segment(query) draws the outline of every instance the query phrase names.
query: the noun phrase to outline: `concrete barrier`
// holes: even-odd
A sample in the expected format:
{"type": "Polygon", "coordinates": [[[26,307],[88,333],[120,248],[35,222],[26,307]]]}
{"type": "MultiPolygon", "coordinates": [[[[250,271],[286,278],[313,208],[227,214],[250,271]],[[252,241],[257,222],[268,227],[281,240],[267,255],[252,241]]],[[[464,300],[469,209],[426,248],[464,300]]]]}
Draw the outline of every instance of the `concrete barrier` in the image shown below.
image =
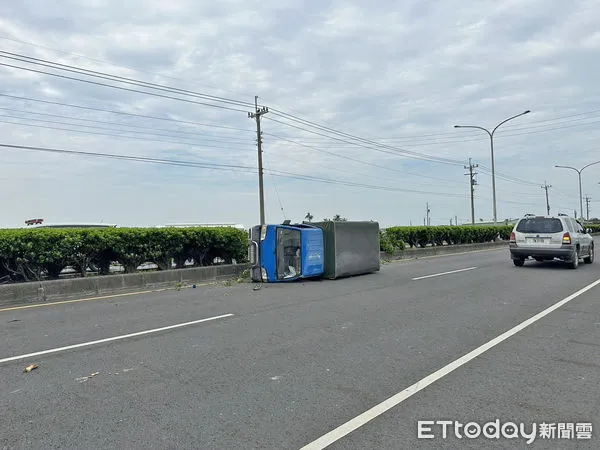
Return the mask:
{"type": "Polygon", "coordinates": [[[381,254],[382,261],[387,260],[404,260],[421,258],[431,256],[460,253],[467,252],[496,249],[505,247],[508,249],[509,241],[494,241],[496,242],[482,243],[435,246],[420,248],[406,248],[405,250],[390,254],[383,252],[381,254]]]}
{"type": "Polygon", "coordinates": [[[190,284],[234,278],[240,275],[244,270],[249,268],[250,264],[234,264],[191,268],[175,270],[87,277],[0,285],[0,307],[38,303],[75,298],[106,295],[174,287],[180,284],[190,284]]]}

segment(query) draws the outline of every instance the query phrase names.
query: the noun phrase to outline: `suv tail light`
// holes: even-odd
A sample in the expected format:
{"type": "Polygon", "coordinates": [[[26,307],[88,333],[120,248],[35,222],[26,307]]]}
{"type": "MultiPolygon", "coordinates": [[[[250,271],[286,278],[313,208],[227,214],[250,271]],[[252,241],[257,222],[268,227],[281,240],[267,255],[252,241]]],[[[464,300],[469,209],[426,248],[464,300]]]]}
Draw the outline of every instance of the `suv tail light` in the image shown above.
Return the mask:
{"type": "Polygon", "coordinates": [[[516,241],[516,237],[515,232],[512,232],[510,236],[510,242],[514,242],[516,241]]]}
{"type": "Polygon", "coordinates": [[[562,243],[565,244],[571,244],[571,237],[569,232],[565,233],[564,232],[562,243]]]}

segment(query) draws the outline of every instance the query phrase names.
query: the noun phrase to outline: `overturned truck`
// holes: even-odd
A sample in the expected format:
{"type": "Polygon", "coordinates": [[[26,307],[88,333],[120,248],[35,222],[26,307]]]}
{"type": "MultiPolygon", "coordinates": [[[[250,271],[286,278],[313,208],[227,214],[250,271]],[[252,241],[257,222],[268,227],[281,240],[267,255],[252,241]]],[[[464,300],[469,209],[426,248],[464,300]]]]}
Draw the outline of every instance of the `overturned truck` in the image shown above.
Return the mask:
{"type": "Polygon", "coordinates": [[[325,222],[291,224],[287,222],[276,225],[257,225],[249,230],[249,259],[252,266],[251,271],[252,280],[259,282],[286,282],[310,278],[319,278],[334,279],[372,273],[380,270],[380,239],[378,222],[368,221],[323,221],[325,222]]]}

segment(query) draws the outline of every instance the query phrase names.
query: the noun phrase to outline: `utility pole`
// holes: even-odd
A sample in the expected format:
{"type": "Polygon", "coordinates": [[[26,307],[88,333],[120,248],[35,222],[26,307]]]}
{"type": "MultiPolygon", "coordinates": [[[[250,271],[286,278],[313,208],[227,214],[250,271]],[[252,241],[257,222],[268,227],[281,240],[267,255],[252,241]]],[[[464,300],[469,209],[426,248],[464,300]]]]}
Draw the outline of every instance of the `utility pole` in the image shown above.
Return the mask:
{"type": "Polygon", "coordinates": [[[455,225],[458,226],[458,219],[456,215],[455,218],[455,225]]]}
{"type": "Polygon", "coordinates": [[[547,214],[550,215],[550,207],[549,202],[548,189],[552,187],[551,185],[548,185],[546,181],[545,181],[543,186],[540,187],[543,189],[545,189],[546,198],[547,214]]]}
{"type": "Polygon", "coordinates": [[[479,164],[473,165],[469,157],[469,165],[463,167],[470,172],[464,175],[469,175],[470,184],[471,198],[471,213],[472,223],[474,226],[475,222],[474,201],[474,197],[475,185],[477,185],[477,182],[474,176],[478,174],[474,172],[473,173],[473,169],[478,167],[479,164]]]}
{"type": "Polygon", "coordinates": [[[588,222],[589,220],[589,213],[590,207],[589,209],[591,199],[592,198],[586,195],[585,199],[586,203],[587,214],[586,215],[588,222]]]}
{"type": "Polygon", "coordinates": [[[258,96],[255,96],[255,113],[248,113],[248,118],[255,119],[257,127],[257,138],[258,160],[259,186],[260,210],[260,225],[265,225],[264,199],[263,176],[262,151],[262,140],[261,138],[262,134],[260,124],[261,119],[262,115],[268,113],[268,108],[264,107],[259,110],[258,105],[258,96]]]}
{"type": "Polygon", "coordinates": [[[430,220],[429,216],[430,210],[428,202],[427,201],[426,208],[426,225],[429,226],[430,226],[430,220]]]}

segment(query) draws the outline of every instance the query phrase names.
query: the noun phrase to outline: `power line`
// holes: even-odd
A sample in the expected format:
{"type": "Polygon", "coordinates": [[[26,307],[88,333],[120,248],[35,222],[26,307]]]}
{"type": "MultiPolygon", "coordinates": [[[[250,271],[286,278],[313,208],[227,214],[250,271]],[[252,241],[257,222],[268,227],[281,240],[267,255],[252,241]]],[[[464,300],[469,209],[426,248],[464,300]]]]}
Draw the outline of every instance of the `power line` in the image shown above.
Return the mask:
{"type": "Polygon", "coordinates": [[[207,127],[255,133],[255,131],[247,129],[222,125],[180,120],[169,118],[148,115],[112,110],[103,109],[94,107],[64,103],[33,98],[29,97],[23,97],[0,93],[0,96],[9,98],[29,101],[52,105],[69,107],[78,109],[94,111],[139,118],[165,121],[203,127],[207,127]]]}
{"type": "MultiPolygon", "coordinates": [[[[20,58],[25,58],[25,60],[7,56],[4,58],[15,59],[22,62],[39,65],[61,70],[65,70],[83,75],[94,76],[100,78],[108,79],[112,81],[124,81],[130,84],[157,89],[169,92],[181,93],[192,96],[239,105],[247,105],[249,102],[242,102],[228,99],[165,86],[112,75],[101,72],[77,68],[74,66],[56,63],[45,60],[9,52],[0,52],[10,55],[15,55],[20,58]]],[[[344,133],[332,129],[280,111],[276,114],[284,118],[305,124],[337,134],[370,143],[371,141],[344,133]]],[[[388,147],[400,154],[409,154],[420,159],[435,162],[442,162],[454,164],[453,160],[445,158],[439,158],[405,150],[401,150],[375,142],[371,144],[379,146],[377,147],[388,147]]],[[[111,85],[105,85],[114,88],[136,92],[183,101],[201,104],[214,107],[225,108],[220,106],[191,101],[186,99],[164,96],[153,93],[134,90],[111,85]]],[[[35,70],[5,64],[2,65],[19,69],[42,73],[63,78],[71,79],[96,84],[104,85],[106,84],[93,82],[35,70]]],[[[352,142],[349,144],[361,146],[356,143],[352,142]]],[[[381,148],[378,148],[373,150],[382,151],[381,148]]],[[[324,135],[331,140],[333,137],[324,135]]],[[[366,148],[374,148],[362,146],[366,148]]]]}
{"type": "MultiPolygon", "coordinates": [[[[153,89],[176,93],[235,105],[248,106],[249,102],[234,100],[167,86],[104,73],[87,69],[78,68],[74,66],[59,63],[10,52],[0,51],[2,57],[28,63],[76,73],[82,75],[91,76],[153,89]]],[[[367,142],[369,141],[311,122],[293,115],[278,111],[277,115],[319,128],[339,135],[343,135],[367,142]]],[[[435,162],[442,162],[442,160],[456,164],[456,161],[445,158],[438,158],[433,156],[388,147],[405,154],[411,154],[415,157],[435,162]]],[[[4,64],[0,64],[9,67],[36,72],[89,83],[98,84],[98,83],[46,72],[4,64]]],[[[143,93],[150,95],[161,96],[156,94],[109,85],[101,84],[109,87],[143,93]]],[[[525,133],[510,134],[505,137],[545,132],[551,130],[541,130],[535,131],[531,130],[525,133]]],[[[202,105],[237,111],[241,110],[210,104],[195,102],[202,105]]],[[[483,139],[461,140],[448,141],[447,143],[468,142],[480,141],[483,139]]],[[[184,99],[166,96],[161,97],[190,102],[184,99]]],[[[558,119],[546,119],[532,123],[555,121],[558,119]]],[[[564,117],[576,117],[587,113],[582,113],[564,117]]],[[[552,128],[553,130],[569,128],[569,126],[552,128]]],[[[532,128],[531,127],[514,128],[515,130],[532,128]]],[[[573,125],[576,126],[593,124],[591,123],[573,125]]],[[[442,144],[442,142],[432,142],[431,144],[442,144]]],[[[413,146],[424,145],[426,144],[413,144],[413,146]]],[[[374,143],[380,146],[384,144],[374,143]]]]}
{"type": "MultiPolygon", "coordinates": [[[[519,184],[530,187],[538,186],[536,183],[524,180],[497,172],[496,171],[496,176],[499,178],[512,183],[519,184]]],[[[565,198],[572,198],[572,196],[568,195],[554,189],[555,194],[557,194],[565,198]]],[[[483,168],[482,172],[487,173],[485,174],[492,175],[488,168],[484,165],[479,165],[483,168]]]]}
{"type": "MultiPolygon", "coordinates": [[[[247,102],[241,102],[204,94],[200,94],[185,90],[163,86],[152,83],[142,82],[128,78],[109,75],[102,72],[76,68],[73,71],[74,66],[67,65],[49,62],[49,61],[8,52],[4,52],[0,51],[2,53],[28,59],[29,61],[8,56],[2,56],[11,59],[15,59],[22,62],[50,67],[61,70],[65,70],[85,75],[108,79],[112,81],[122,81],[139,86],[152,88],[170,92],[182,93],[188,95],[235,104],[240,104],[247,105],[247,102]],[[49,64],[44,64],[36,61],[42,61],[49,64]]],[[[378,146],[380,148],[366,147],[374,150],[381,151],[381,147],[388,147],[392,149],[397,153],[405,155],[411,155],[415,158],[433,162],[437,162],[449,164],[457,164],[454,161],[446,158],[440,158],[383,145],[379,143],[367,140],[331,129],[280,111],[276,115],[292,120],[340,135],[349,137],[378,146]]],[[[103,85],[113,88],[136,92],[183,101],[238,111],[240,110],[209,104],[173,97],[165,96],[153,93],[141,91],[79,79],[71,77],[66,77],[68,79],[73,79],[84,82],[103,85]]],[[[63,75],[54,74],[5,64],[1,65],[65,78],[63,75]]],[[[350,142],[351,145],[359,145],[354,142],[350,142]]],[[[330,139],[333,137],[324,135],[330,139]]],[[[533,133],[536,131],[531,131],[527,133],[533,133]]]]}
{"type": "Polygon", "coordinates": [[[370,166],[407,175],[418,176],[416,177],[431,179],[448,183],[463,184],[452,180],[449,180],[431,176],[425,174],[409,172],[403,170],[366,161],[351,157],[350,156],[328,151],[318,147],[304,144],[300,142],[269,133],[267,134],[282,141],[289,142],[299,146],[313,150],[317,152],[329,155],[335,157],[351,161],[370,166]]]}
{"type": "MultiPolygon", "coordinates": [[[[392,154],[396,153],[415,158],[427,160],[432,162],[436,162],[454,165],[463,165],[463,163],[458,161],[410,151],[387,145],[374,141],[362,138],[343,132],[338,131],[298,117],[277,110],[274,114],[285,119],[307,126],[310,126],[345,138],[349,138],[371,146],[365,148],[370,148],[379,151],[383,148],[392,150],[392,154]]],[[[365,146],[357,143],[336,138],[299,127],[293,127],[318,135],[359,146],[365,146]]],[[[269,119],[288,126],[292,125],[271,119],[269,119]]]]}
{"type": "MultiPolygon", "coordinates": [[[[48,129],[106,136],[147,141],[186,145],[200,146],[208,148],[225,148],[242,150],[246,148],[228,146],[224,147],[204,144],[199,145],[196,141],[192,142],[168,140],[146,139],[137,139],[132,136],[121,134],[91,132],[76,129],[44,126],[33,124],[0,120],[0,123],[4,123],[48,129]]],[[[279,139],[293,143],[312,150],[333,156],[378,168],[413,176],[440,181],[447,183],[458,184],[458,182],[453,180],[448,180],[424,174],[419,174],[377,164],[328,151],[304,144],[278,136],[273,136],[279,139]]],[[[154,135],[164,137],[171,137],[173,136],[157,133],[149,132],[145,133],[134,131],[117,129],[64,122],[39,119],[32,119],[16,116],[13,119],[31,120],[38,122],[111,131],[122,133],[127,133],[137,135],[154,135]]],[[[31,112],[31,114],[51,116],[52,117],[62,117],[75,120],[88,121],[96,123],[105,123],[137,128],[193,135],[204,136],[198,133],[191,133],[135,126],[136,125],[123,124],[92,120],[52,114],[31,112]]],[[[499,174],[498,176],[508,181],[529,186],[537,186],[537,184],[499,174]]],[[[217,139],[207,139],[202,139],[207,142],[211,142],[229,144],[223,140],[217,139]]],[[[246,140],[234,141],[232,139],[231,143],[244,143],[246,140]]],[[[0,110],[16,111],[14,109],[8,108],[0,108],[0,110]]],[[[183,139],[191,139],[184,136],[183,139]]],[[[335,169],[339,171],[344,171],[337,168],[335,169]]]]}
{"type": "MultiPolygon", "coordinates": [[[[238,143],[245,143],[250,141],[247,139],[235,138],[222,136],[221,137],[188,131],[165,129],[122,123],[91,119],[87,119],[57,114],[45,113],[7,108],[0,107],[0,110],[17,112],[27,114],[37,115],[67,119],[86,122],[113,125],[151,131],[163,131],[169,133],[179,134],[185,136],[200,137],[209,142],[238,143]],[[212,139],[213,137],[218,139],[212,139]]],[[[84,126],[93,128],[113,130],[109,128],[95,127],[79,124],[74,124],[62,122],[50,121],[45,121],[41,119],[34,119],[36,120],[49,123],[55,123],[67,125],[84,126]]],[[[146,134],[170,137],[172,135],[164,135],[157,133],[146,133],[146,134]]],[[[10,117],[26,119],[28,117],[9,116],[10,117]]],[[[115,130],[118,131],[130,132],[134,133],[134,131],[124,130],[115,130]]]]}
{"type": "MultiPolygon", "coordinates": [[[[466,139],[451,135],[451,133],[431,133],[431,134],[407,136],[406,137],[384,138],[377,139],[381,142],[386,141],[404,141],[404,144],[414,147],[429,145],[439,145],[474,142],[481,142],[488,139],[479,137],[466,139]]],[[[565,123],[574,122],[581,122],[582,120],[597,119],[593,117],[586,117],[568,120],[548,125],[506,125],[506,129],[510,127],[513,131],[527,130],[522,133],[507,133],[503,131],[500,134],[501,137],[514,137],[543,132],[547,132],[569,128],[585,126],[597,124],[598,120],[592,122],[578,123],[571,125],[564,125],[565,123]],[[546,128],[542,130],[531,130],[536,128],[546,128]]],[[[600,110],[587,111],[587,112],[538,121],[530,122],[534,124],[539,123],[556,122],[560,120],[583,116],[600,112],[600,110]]],[[[315,138],[311,141],[316,143],[324,141],[323,139],[315,138]]]]}
{"type": "MultiPolygon", "coordinates": [[[[209,145],[203,143],[200,145],[196,142],[154,139],[135,138],[135,137],[122,134],[91,132],[77,129],[45,126],[33,124],[0,120],[0,123],[4,123],[25,126],[47,129],[105,136],[147,141],[186,145],[201,146],[207,148],[227,148],[237,150],[243,150],[246,148],[228,146],[228,147],[209,145]]],[[[283,138],[279,138],[313,150],[319,152],[367,165],[375,167],[418,177],[440,181],[447,183],[458,184],[458,182],[424,174],[418,174],[364,161],[344,155],[326,151],[321,149],[283,138]]],[[[171,136],[158,133],[145,133],[134,131],[92,126],[72,123],[39,119],[32,119],[38,122],[55,124],[104,130],[137,135],[153,135],[167,137],[171,136]]],[[[208,142],[221,142],[223,141],[217,140],[204,139],[208,142]]],[[[40,113],[32,113],[63,117],[65,116],[40,113]]],[[[28,120],[28,118],[15,116],[16,119],[28,120]]],[[[522,181],[527,185],[534,185],[534,183],[522,181]]],[[[88,120],[69,117],[75,120],[88,120]]],[[[93,121],[92,122],[109,123],[111,122],[93,121]]],[[[335,169],[339,171],[344,171],[337,168],[335,169]]],[[[12,110],[9,108],[0,108],[5,109],[12,110]]],[[[509,178],[509,181],[515,181],[509,178]]],[[[137,127],[142,128],[147,129],[144,127],[137,127]]]]}
{"type": "MultiPolygon", "coordinates": [[[[537,183],[533,183],[529,181],[521,180],[517,178],[504,175],[500,175],[499,177],[512,182],[521,184],[529,186],[537,186],[537,183]]],[[[292,125],[286,124],[291,127],[323,136],[323,134],[292,125]]],[[[329,136],[324,136],[330,139],[334,139],[343,142],[347,142],[347,141],[329,136]]],[[[332,130],[327,127],[323,127],[316,124],[315,125],[323,129],[328,130],[332,130]]],[[[334,130],[333,131],[339,134],[350,136],[354,137],[346,133],[340,133],[334,130]]],[[[290,116],[286,114],[275,113],[276,115],[281,116],[290,116]]],[[[429,155],[424,155],[416,154],[422,157],[429,157],[429,155]]],[[[303,121],[310,124],[314,124],[315,123],[308,121],[303,121]]],[[[357,143],[351,142],[350,145],[358,145],[357,143]]],[[[273,119],[269,119],[279,123],[283,123],[273,119]]],[[[383,151],[380,149],[375,149],[378,151],[383,151]]],[[[441,162],[438,158],[436,162],[441,162]]],[[[443,158],[447,161],[453,161],[443,158]]],[[[415,152],[411,152],[409,153],[415,154],[415,152]]]]}
{"type": "MultiPolygon", "coordinates": [[[[318,167],[322,169],[331,169],[337,173],[346,173],[351,175],[355,178],[358,176],[373,177],[373,174],[370,174],[362,172],[358,172],[347,170],[341,168],[323,164],[319,162],[318,167]]],[[[277,158],[281,158],[290,160],[299,163],[306,163],[306,159],[295,158],[287,154],[274,153],[270,156],[277,158]]],[[[389,180],[394,182],[398,182],[398,177],[375,175],[380,179],[384,179],[389,180]]],[[[454,183],[454,180],[442,180],[449,183],[450,182],[454,183]]],[[[416,186],[412,182],[411,185],[416,186]]],[[[459,195],[463,194],[456,194],[459,195]]]]}
{"type": "Polygon", "coordinates": [[[0,50],[0,56],[5,58],[40,66],[47,67],[97,78],[120,82],[137,86],[168,92],[172,92],[212,101],[239,106],[246,107],[251,105],[251,103],[222,97],[205,94],[144,81],[110,74],[98,71],[86,69],[67,64],[63,64],[47,60],[0,50]]]}
{"type": "MultiPolygon", "coordinates": [[[[273,185],[274,191],[278,201],[282,215],[284,220],[287,220],[283,204],[281,200],[277,186],[277,183],[273,183],[273,185]]],[[[268,161],[266,160],[263,161],[265,169],[269,170],[268,167],[270,167],[270,163],[266,162],[268,161]]],[[[264,150],[263,153],[265,153],[264,150]]]]}
{"type": "MultiPolygon", "coordinates": [[[[408,145],[412,147],[417,147],[437,145],[447,145],[486,141],[486,138],[472,138],[466,139],[458,137],[453,138],[449,137],[441,140],[439,138],[409,142],[405,142],[404,145],[408,145]]],[[[498,135],[497,138],[506,138],[524,136],[541,133],[557,131],[570,128],[582,127],[600,124],[600,120],[595,120],[591,122],[579,123],[568,125],[551,127],[545,126],[546,128],[538,130],[533,130],[517,133],[509,133],[503,132],[498,135]]],[[[314,143],[324,142],[324,140],[319,141],[313,140],[314,143]]],[[[340,146],[337,148],[346,148],[349,146],[340,146]]],[[[384,141],[388,139],[383,138],[379,141],[384,141]]],[[[528,128],[523,128],[521,129],[525,130],[528,128]]]]}
{"type": "MultiPolygon", "coordinates": [[[[500,133],[496,138],[503,138],[525,136],[535,134],[550,132],[571,128],[593,125],[600,123],[600,121],[595,121],[593,122],[582,123],[571,125],[559,126],[538,130],[533,130],[525,132],[508,134],[506,133],[500,133]]],[[[454,141],[452,142],[449,141],[445,142],[436,142],[428,144],[411,144],[412,146],[431,145],[435,145],[457,143],[463,143],[479,141],[480,142],[486,140],[483,138],[478,138],[480,139],[454,141]]]]}
{"type": "MultiPolygon", "coordinates": [[[[116,64],[110,61],[106,60],[92,58],[88,56],[29,42],[14,38],[8,35],[0,36],[0,39],[3,39],[21,43],[27,45],[41,48],[86,59],[90,61],[111,65],[112,67],[124,68],[138,72],[153,75],[186,83],[214,89],[221,89],[214,86],[205,85],[180,78],[165,75],[149,71],[145,71],[135,67],[116,64]]],[[[555,121],[560,119],[576,117],[600,112],[600,108],[592,111],[562,116],[555,118],[533,121],[529,122],[530,124],[543,123],[555,121]]],[[[503,128],[522,129],[528,128],[517,124],[508,124],[503,128]]],[[[441,135],[450,135],[454,133],[435,133],[427,135],[420,135],[423,137],[441,135]]],[[[410,136],[381,139],[384,140],[401,139],[410,138],[410,136]]],[[[249,102],[231,100],[248,106],[249,102]]],[[[246,96],[248,93],[229,91],[246,96]]],[[[222,98],[224,97],[210,96],[214,98],[222,98]]]]}
{"type": "MultiPolygon", "coordinates": [[[[87,152],[40,147],[6,144],[0,144],[0,147],[11,149],[15,149],[35,151],[51,153],[119,159],[140,162],[154,163],[195,168],[202,168],[222,170],[245,171],[256,174],[258,170],[254,167],[249,166],[209,163],[200,163],[187,161],[129,156],[103,153],[93,152],[87,152]]],[[[445,192],[431,192],[389,187],[385,186],[373,185],[312,176],[277,170],[268,171],[271,175],[290,179],[319,182],[329,184],[357,187],[393,192],[415,193],[420,194],[436,195],[447,197],[453,196],[445,192]]]]}
{"type": "MultiPolygon", "coordinates": [[[[131,66],[116,64],[110,61],[94,58],[84,55],[38,44],[31,42],[29,42],[14,38],[8,35],[0,36],[0,39],[16,42],[23,44],[48,50],[85,59],[93,62],[105,64],[118,68],[123,68],[135,71],[139,73],[143,73],[148,75],[152,75],[185,83],[211,89],[221,89],[215,86],[207,85],[194,82],[180,78],[149,71],[142,70],[131,66]]],[[[245,97],[249,94],[230,90],[229,92],[241,95],[245,97]]]]}
{"type": "MultiPolygon", "coordinates": [[[[228,146],[217,146],[206,144],[198,145],[198,143],[194,143],[179,141],[150,138],[137,137],[120,134],[109,133],[89,131],[74,129],[49,126],[0,120],[1,123],[52,130],[57,131],[66,131],[85,134],[105,136],[116,138],[121,138],[130,139],[136,141],[144,141],[165,143],[210,148],[240,150],[246,150],[245,148],[228,146]]],[[[50,122],[48,121],[44,121],[38,120],[38,122],[50,122]]],[[[85,127],[91,127],[84,125],[79,125],[85,127]]],[[[69,124],[72,125],[78,126],[75,124],[69,124]]]]}
{"type": "MultiPolygon", "coordinates": [[[[412,140],[416,139],[420,142],[433,141],[438,141],[435,143],[468,142],[483,141],[488,139],[486,138],[477,138],[465,140],[456,137],[455,133],[449,132],[435,132],[437,133],[432,133],[417,135],[395,136],[397,137],[380,138],[377,140],[381,141],[412,140]],[[450,140],[439,142],[439,139],[447,137],[450,140]],[[423,139],[425,138],[434,138],[432,139],[423,139]]],[[[580,113],[556,117],[548,119],[528,122],[528,125],[512,124],[505,125],[504,128],[513,130],[514,131],[529,130],[532,128],[537,128],[546,126],[548,125],[530,125],[533,124],[555,122],[560,120],[600,113],[600,108],[580,113]]],[[[323,139],[313,137],[312,142],[323,141],[323,139]]],[[[564,122],[570,122],[584,120],[587,118],[582,119],[578,119],[564,122]]],[[[511,135],[501,132],[502,136],[506,137],[511,135]]]]}
{"type": "MultiPolygon", "coordinates": [[[[271,136],[277,139],[295,144],[302,147],[306,148],[332,156],[382,169],[433,180],[459,184],[459,182],[440,178],[424,174],[419,174],[398,169],[358,159],[345,155],[325,150],[324,149],[309,145],[271,133],[263,133],[271,136]]],[[[42,100],[25,97],[14,96],[0,93],[0,96],[45,103],[56,104],[60,106],[65,106],[109,113],[122,114],[129,116],[169,121],[179,123],[206,126],[219,126],[217,125],[205,124],[158,117],[154,116],[147,116],[143,115],[83,106],[42,100]]],[[[83,119],[66,116],[43,113],[31,112],[31,114],[71,118],[75,120],[96,122],[101,123],[109,123],[111,122],[97,121],[89,119],[83,119]]],[[[529,182],[522,180],[506,178],[507,180],[531,186],[538,185],[535,183],[529,182]]],[[[239,131],[248,131],[253,133],[256,131],[230,127],[224,127],[228,129],[232,128],[239,131]]],[[[117,124],[123,126],[147,129],[147,128],[124,124],[117,124]]],[[[186,134],[189,132],[173,131],[175,133],[186,134]]],[[[154,128],[151,130],[164,131],[171,131],[154,128]]],[[[0,109],[11,110],[10,108],[0,108],[0,109]]],[[[70,126],[76,124],[66,124],[70,126]]]]}
{"type": "Polygon", "coordinates": [[[383,186],[378,186],[360,183],[338,180],[324,178],[305,175],[296,175],[283,171],[272,171],[271,176],[282,176],[286,178],[311,181],[317,181],[332,184],[344,185],[351,187],[357,187],[388,191],[389,192],[394,192],[409,193],[431,195],[436,195],[446,197],[464,198],[464,195],[453,194],[438,192],[432,192],[399,188],[395,188],[383,186]]]}
{"type": "MultiPolygon", "coordinates": [[[[0,120],[1,123],[32,127],[53,130],[75,132],[79,133],[97,135],[136,140],[174,144],[200,146],[197,142],[178,141],[172,140],[135,138],[135,137],[122,134],[92,132],[77,129],[46,126],[34,124],[0,120]]],[[[448,183],[459,183],[452,180],[448,180],[424,174],[418,174],[397,169],[361,160],[321,149],[274,135],[279,139],[297,144],[304,147],[333,156],[371,166],[422,178],[431,179],[448,183]]],[[[38,122],[104,130],[137,135],[153,135],[165,137],[171,136],[158,133],[144,133],[128,130],[115,129],[104,127],[100,127],[56,121],[52,121],[40,119],[32,119],[38,122]]],[[[529,186],[537,186],[537,184],[517,179],[513,177],[505,177],[499,174],[499,177],[511,182],[522,184],[529,186]]],[[[203,143],[200,147],[217,149],[226,148],[236,150],[243,150],[246,148],[227,146],[228,147],[209,145],[203,143]]],[[[87,119],[82,119],[65,116],[41,113],[31,113],[35,114],[64,117],[76,120],[89,121],[103,123],[109,123],[111,122],[95,121],[87,119]]],[[[208,142],[225,142],[220,140],[216,140],[204,139],[208,142]]],[[[14,119],[28,120],[28,118],[15,116],[14,119]]],[[[126,124],[121,125],[125,126],[148,129],[144,127],[139,127],[126,124]]],[[[9,108],[0,108],[0,109],[13,110],[9,108]]]]}
{"type": "Polygon", "coordinates": [[[88,152],[41,147],[28,146],[5,144],[0,144],[0,147],[11,149],[27,150],[59,154],[66,154],[73,155],[115,159],[171,165],[189,167],[205,168],[219,170],[237,170],[254,172],[257,170],[250,166],[210,163],[203,163],[186,161],[133,156],[122,155],[94,152],[88,152]]]}
{"type": "MultiPolygon", "coordinates": [[[[514,136],[519,136],[523,133],[512,133],[516,131],[528,131],[537,128],[544,128],[549,126],[560,125],[565,123],[576,122],[588,119],[591,117],[584,117],[572,120],[562,120],[566,119],[600,113],[600,109],[593,110],[578,114],[565,116],[561,116],[550,119],[528,122],[528,125],[510,124],[503,126],[510,132],[504,131],[500,131],[499,136],[507,137],[514,136]],[[534,125],[537,124],[542,124],[543,122],[550,125],[534,125]],[[551,122],[559,122],[557,123],[549,123],[551,122]]],[[[416,136],[406,139],[419,139],[422,143],[429,139],[420,139],[422,137],[431,137],[433,141],[438,141],[440,137],[455,140],[451,136],[454,134],[449,132],[447,133],[436,133],[428,135],[416,136]]],[[[461,140],[458,142],[471,142],[488,140],[485,138],[475,138],[477,139],[461,140]]],[[[405,138],[398,137],[396,138],[389,138],[390,140],[405,139],[405,138]]]]}
{"type": "MultiPolygon", "coordinates": [[[[417,157],[411,154],[407,155],[403,155],[401,151],[391,151],[382,149],[372,145],[369,146],[345,140],[337,137],[329,136],[319,132],[300,127],[271,118],[266,118],[270,121],[278,123],[287,126],[305,131],[310,133],[319,135],[327,137],[331,139],[351,144],[356,146],[373,150],[383,153],[389,154],[395,156],[400,156],[411,157],[415,158],[417,157]]],[[[418,159],[425,160],[431,162],[436,162],[446,164],[457,165],[450,160],[447,161],[443,160],[433,159],[429,159],[422,155],[419,155],[418,159]]]]}
{"type": "MultiPolygon", "coordinates": [[[[526,186],[531,187],[538,186],[536,183],[505,175],[501,173],[496,172],[496,177],[509,182],[526,186]]],[[[488,175],[491,175],[491,172],[487,169],[485,165],[479,165],[482,172],[488,175]]],[[[565,198],[572,198],[572,196],[563,193],[559,191],[554,190],[555,194],[556,194],[565,198]]],[[[519,194],[522,195],[524,194],[519,194]]]]}
{"type": "MultiPolygon", "coordinates": [[[[150,138],[146,139],[120,134],[97,132],[68,128],[40,125],[33,123],[23,123],[14,121],[0,120],[0,123],[12,124],[17,125],[37,128],[72,132],[121,138],[144,141],[188,145],[198,147],[222,149],[245,150],[245,148],[240,147],[207,145],[203,143],[169,140],[165,140],[150,138]]],[[[66,122],[54,121],[39,119],[33,119],[33,121],[38,122],[96,129],[128,133],[136,135],[146,135],[169,136],[156,133],[149,133],[100,127],[78,124],[73,124],[66,122]]],[[[426,175],[403,171],[375,164],[330,152],[325,153],[372,166],[390,170],[402,173],[441,181],[445,183],[459,184],[454,181],[426,175]]],[[[304,162],[285,155],[280,155],[299,162],[304,162]]],[[[27,120],[29,119],[15,116],[14,119],[20,119],[27,120]]],[[[343,172],[345,170],[339,168],[335,168],[336,171],[343,172]]],[[[221,142],[207,139],[208,142],[221,142]]],[[[356,174],[356,172],[345,171],[347,173],[356,174]]],[[[316,151],[320,151],[318,148],[312,148],[316,151]]]]}
{"type": "MultiPolygon", "coordinates": [[[[496,172],[496,177],[515,183],[520,184],[527,186],[538,186],[538,184],[536,183],[524,180],[514,177],[502,174],[503,173],[496,172]]],[[[488,168],[484,165],[480,165],[480,167],[481,171],[487,174],[491,175],[491,169],[488,168]]]]}
{"type": "Polygon", "coordinates": [[[236,109],[223,106],[205,103],[183,98],[175,97],[134,89],[111,85],[109,84],[62,75],[33,69],[16,66],[4,63],[0,63],[0,66],[4,66],[36,73],[49,75],[60,78],[82,82],[94,85],[102,86],[124,91],[144,94],[162,98],[180,101],[188,103],[211,107],[238,112],[246,112],[240,109],[236,109]]]}

